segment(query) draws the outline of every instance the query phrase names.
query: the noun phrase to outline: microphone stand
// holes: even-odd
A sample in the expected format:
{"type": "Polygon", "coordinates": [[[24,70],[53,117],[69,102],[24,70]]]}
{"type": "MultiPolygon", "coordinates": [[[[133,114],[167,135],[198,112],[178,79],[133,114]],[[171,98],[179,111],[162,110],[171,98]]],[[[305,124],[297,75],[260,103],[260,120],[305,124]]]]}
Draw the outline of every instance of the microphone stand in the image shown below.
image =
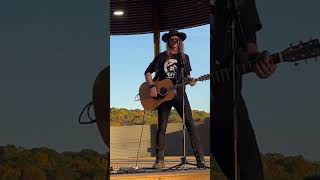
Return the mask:
{"type": "Polygon", "coordinates": [[[245,41],[246,43],[246,38],[240,19],[240,12],[238,8],[238,4],[236,0],[228,0],[228,8],[231,13],[231,27],[230,25],[231,30],[231,34],[232,62],[232,70],[233,92],[233,130],[234,150],[234,180],[240,180],[239,174],[240,175],[239,169],[240,169],[238,162],[238,131],[239,125],[238,127],[237,110],[237,97],[236,90],[237,92],[236,85],[236,54],[239,47],[237,47],[237,42],[240,42],[240,46],[245,50],[247,49],[246,46],[245,41]]]}
{"type": "Polygon", "coordinates": [[[186,130],[185,123],[185,85],[186,85],[184,76],[185,66],[185,65],[182,58],[180,53],[178,54],[180,54],[179,58],[180,58],[181,71],[181,75],[182,93],[182,106],[183,104],[182,109],[183,113],[182,117],[183,125],[183,157],[181,157],[181,162],[178,164],[163,171],[167,171],[173,169],[179,169],[182,165],[182,169],[184,169],[184,166],[187,164],[195,166],[197,166],[197,164],[191,163],[187,161],[186,154],[186,137],[185,128],[186,130]]]}

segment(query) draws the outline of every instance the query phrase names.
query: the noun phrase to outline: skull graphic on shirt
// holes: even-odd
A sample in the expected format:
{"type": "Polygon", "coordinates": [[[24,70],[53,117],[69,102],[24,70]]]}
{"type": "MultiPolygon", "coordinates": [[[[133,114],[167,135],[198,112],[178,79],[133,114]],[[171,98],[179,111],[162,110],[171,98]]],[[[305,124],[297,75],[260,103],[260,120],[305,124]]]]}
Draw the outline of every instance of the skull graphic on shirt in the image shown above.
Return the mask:
{"type": "Polygon", "coordinates": [[[166,77],[169,78],[176,78],[176,76],[178,65],[178,61],[175,59],[169,59],[165,62],[164,66],[164,70],[166,74],[166,77]]]}

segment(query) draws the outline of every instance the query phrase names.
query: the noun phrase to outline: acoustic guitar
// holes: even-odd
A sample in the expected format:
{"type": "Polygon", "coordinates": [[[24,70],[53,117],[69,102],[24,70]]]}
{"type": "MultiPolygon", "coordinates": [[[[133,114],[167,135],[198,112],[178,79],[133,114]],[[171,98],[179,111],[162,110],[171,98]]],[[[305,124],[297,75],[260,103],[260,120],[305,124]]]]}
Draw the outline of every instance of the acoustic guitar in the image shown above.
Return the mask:
{"type": "MultiPolygon", "coordinates": [[[[156,80],[155,85],[157,92],[157,97],[151,97],[150,94],[150,90],[149,86],[147,82],[142,83],[140,86],[139,90],[139,94],[140,100],[142,105],[145,110],[154,110],[163,102],[172,100],[175,96],[175,92],[176,88],[181,87],[182,87],[182,83],[178,83],[174,85],[170,79],[163,79],[165,80],[157,81],[156,80]]],[[[193,79],[197,82],[198,81],[203,81],[211,79],[209,74],[193,79]]],[[[190,81],[186,80],[186,85],[188,85],[190,81]]]]}

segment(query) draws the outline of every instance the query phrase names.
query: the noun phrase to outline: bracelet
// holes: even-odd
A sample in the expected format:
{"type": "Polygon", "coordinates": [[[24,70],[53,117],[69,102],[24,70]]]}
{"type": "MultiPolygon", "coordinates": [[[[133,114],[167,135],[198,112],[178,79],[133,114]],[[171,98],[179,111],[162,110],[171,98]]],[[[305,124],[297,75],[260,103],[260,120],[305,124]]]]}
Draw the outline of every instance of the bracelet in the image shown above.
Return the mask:
{"type": "Polygon", "coordinates": [[[150,89],[156,86],[153,84],[151,85],[149,85],[149,87],[150,89]]]}

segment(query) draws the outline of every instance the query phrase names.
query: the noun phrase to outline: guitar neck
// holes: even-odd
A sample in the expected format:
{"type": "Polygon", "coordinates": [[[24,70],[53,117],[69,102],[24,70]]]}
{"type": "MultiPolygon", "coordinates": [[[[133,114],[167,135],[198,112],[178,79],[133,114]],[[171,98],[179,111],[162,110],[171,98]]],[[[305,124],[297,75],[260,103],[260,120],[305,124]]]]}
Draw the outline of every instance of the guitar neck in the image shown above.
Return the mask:
{"type": "MultiPolygon", "coordinates": [[[[206,74],[206,75],[201,76],[197,78],[192,79],[196,82],[199,81],[205,81],[210,79],[210,74],[206,74]]],[[[175,88],[182,87],[182,83],[178,83],[172,88],[175,88]]],[[[185,85],[189,85],[190,83],[187,79],[185,82],[185,85]]]]}
{"type": "MultiPolygon", "coordinates": [[[[231,80],[233,76],[233,73],[232,68],[221,68],[223,69],[218,69],[212,76],[214,85],[215,84],[222,83],[226,81],[231,80]]],[[[257,59],[253,59],[255,60],[250,60],[246,63],[241,64],[237,64],[235,68],[235,75],[239,77],[239,76],[255,71],[255,66],[257,62],[257,59]]],[[[270,61],[271,59],[272,63],[277,64],[283,61],[282,54],[280,53],[275,53],[270,56],[270,61]]]]}

